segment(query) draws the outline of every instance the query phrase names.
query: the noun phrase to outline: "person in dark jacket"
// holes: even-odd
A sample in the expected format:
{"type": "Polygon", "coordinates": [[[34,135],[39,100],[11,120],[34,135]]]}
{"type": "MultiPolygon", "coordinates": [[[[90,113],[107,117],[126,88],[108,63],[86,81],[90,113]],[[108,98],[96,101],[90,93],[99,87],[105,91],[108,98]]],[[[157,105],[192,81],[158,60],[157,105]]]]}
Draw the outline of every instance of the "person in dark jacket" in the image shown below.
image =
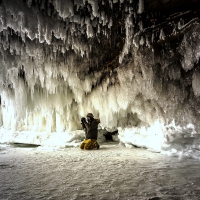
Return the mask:
{"type": "Polygon", "coordinates": [[[99,149],[99,145],[97,141],[98,135],[98,125],[100,122],[100,120],[99,119],[95,119],[92,113],[88,113],[85,119],[84,116],[81,120],[82,127],[85,131],[85,139],[80,146],[81,149],[89,150],[90,149],[99,149]],[[87,122],[86,119],[86,118],[87,118],[87,122]]]}

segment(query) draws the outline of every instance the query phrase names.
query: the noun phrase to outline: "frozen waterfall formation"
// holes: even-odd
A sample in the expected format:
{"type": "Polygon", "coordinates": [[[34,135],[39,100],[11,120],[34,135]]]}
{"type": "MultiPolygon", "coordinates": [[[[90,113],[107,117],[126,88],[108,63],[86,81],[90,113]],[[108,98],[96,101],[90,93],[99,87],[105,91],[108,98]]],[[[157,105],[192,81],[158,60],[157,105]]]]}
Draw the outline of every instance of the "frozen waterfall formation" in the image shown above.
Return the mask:
{"type": "MultiPolygon", "coordinates": [[[[0,125],[6,130],[18,131],[53,132],[65,132],[80,129],[80,117],[91,111],[101,119],[101,127],[110,130],[118,128],[120,140],[126,144],[131,144],[153,148],[162,146],[164,142],[173,142],[187,137],[192,138],[198,137],[200,129],[200,64],[199,60],[200,54],[200,26],[199,22],[200,10],[200,2],[196,0],[185,1],[180,0],[63,0],[0,0],[0,95],[1,99],[0,116],[0,125]]],[[[196,148],[199,143],[192,143],[196,148]]]]}

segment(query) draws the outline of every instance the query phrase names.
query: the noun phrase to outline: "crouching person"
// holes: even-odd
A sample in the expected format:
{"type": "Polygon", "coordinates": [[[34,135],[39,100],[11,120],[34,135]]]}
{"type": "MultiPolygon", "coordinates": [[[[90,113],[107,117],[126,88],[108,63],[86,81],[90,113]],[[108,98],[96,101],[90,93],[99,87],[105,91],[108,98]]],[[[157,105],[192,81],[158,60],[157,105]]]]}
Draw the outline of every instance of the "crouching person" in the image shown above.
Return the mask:
{"type": "Polygon", "coordinates": [[[85,139],[80,146],[81,149],[89,150],[92,149],[99,149],[100,146],[99,145],[97,141],[98,135],[98,125],[100,122],[100,120],[99,119],[95,119],[92,113],[88,113],[85,119],[84,116],[82,119],[81,117],[81,122],[82,126],[85,131],[85,139]],[[86,118],[87,118],[87,122],[86,119],[86,118]]]}

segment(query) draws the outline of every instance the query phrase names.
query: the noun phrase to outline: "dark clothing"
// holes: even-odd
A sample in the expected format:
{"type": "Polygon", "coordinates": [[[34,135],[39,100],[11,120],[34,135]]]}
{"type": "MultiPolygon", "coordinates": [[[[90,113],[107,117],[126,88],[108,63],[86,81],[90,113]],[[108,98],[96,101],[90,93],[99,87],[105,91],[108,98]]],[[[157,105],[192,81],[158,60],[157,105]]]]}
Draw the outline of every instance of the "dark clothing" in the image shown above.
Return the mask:
{"type": "Polygon", "coordinates": [[[102,135],[104,135],[106,140],[113,140],[113,137],[111,136],[118,134],[118,130],[117,130],[113,132],[107,132],[102,135]]]}
{"type": "Polygon", "coordinates": [[[85,130],[86,138],[87,139],[93,139],[97,140],[98,136],[98,125],[100,122],[100,120],[98,119],[94,119],[90,122],[84,122],[84,126],[82,123],[82,125],[85,130]],[[84,127],[85,124],[85,128],[84,127]]]}
{"type": "Polygon", "coordinates": [[[94,119],[93,117],[87,116],[88,123],[85,118],[82,118],[81,121],[82,127],[85,131],[85,136],[86,136],[85,140],[81,143],[80,148],[83,149],[87,150],[94,149],[99,149],[100,146],[99,145],[97,141],[98,135],[98,125],[100,122],[100,120],[98,119],[94,119]]]}

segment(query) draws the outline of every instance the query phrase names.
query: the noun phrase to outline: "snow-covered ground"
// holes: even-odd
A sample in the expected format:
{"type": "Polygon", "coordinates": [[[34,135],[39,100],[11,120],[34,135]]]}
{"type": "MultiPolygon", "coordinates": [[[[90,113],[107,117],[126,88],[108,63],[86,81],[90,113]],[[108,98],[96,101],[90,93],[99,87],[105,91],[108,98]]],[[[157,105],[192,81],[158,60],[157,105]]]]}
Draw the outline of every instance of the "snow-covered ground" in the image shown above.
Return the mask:
{"type": "Polygon", "coordinates": [[[0,200],[26,200],[43,199],[66,200],[70,199],[83,200],[103,200],[113,199],[126,200],[130,199],[137,200],[143,199],[154,200],[176,200],[180,199],[187,200],[196,200],[200,199],[200,175],[199,171],[200,161],[189,158],[178,159],[178,158],[151,152],[141,148],[126,148],[118,144],[118,142],[102,142],[99,150],[93,150],[89,151],[81,150],[77,147],[59,148],[56,149],[44,147],[37,147],[14,145],[0,145],[0,200]]]}

